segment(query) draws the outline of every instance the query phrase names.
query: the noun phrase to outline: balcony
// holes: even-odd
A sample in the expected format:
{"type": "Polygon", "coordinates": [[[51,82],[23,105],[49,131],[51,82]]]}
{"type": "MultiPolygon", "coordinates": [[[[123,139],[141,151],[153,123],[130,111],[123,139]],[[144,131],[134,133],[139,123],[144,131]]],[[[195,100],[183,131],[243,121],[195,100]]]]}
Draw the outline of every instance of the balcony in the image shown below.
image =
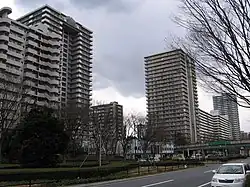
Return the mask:
{"type": "Polygon", "coordinates": [[[38,47],[38,44],[36,42],[29,40],[28,39],[27,44],[37,47],[38,47]]]}
{"type": "Polygon", "coordinates": [[[9,41],[9,37],[5,35],[0,35],[0,41],[9,41]]]}
{"type": "Polygon", "coordinates": [[[31,53],[32,54],[38,55],[38,52],[36,50],[29,48],[27,48],[27,52],[31,53]]]}
{"type": "Polygon", "coordinates": [[[11,34],[8,36],[13,39],[22,43],[24,42],[24,39],[21,37],[11,34]]]}
{"type": "Polygon", "coordinates": [[[22,35],[24,35],[24,31],[12,25],[11,26],[11,30],[12,30],[22,35]]]}
{"type": "MultiPolygon", "coordinates": [[[[0,63],[0,69],[1,69],[5,70],[6,68],[6,64],[0,63]]],[[[0,55],[1,55],[1,54],[0,53],[0,55]]]]}
{"type": "Polygon", "coordinates": [[[13,51],[8,50],[7,54],[11,54],[10,55],[15,57],[21,60],[23,57],[21,53],[17,53],[13,51]]]}
{"type": "Polygon", "coordinates": [[[26,68],[34,71],[38,71],[36,66],[30,64],[26,64],[25,67],[26,68]]]}
{"type": "Polygon", "coordinates": [[[29,61],[34,62],[38,62],[37,58],[35,58],[31,56],[27,56],[26,59],[29,61]]]}
{"type": "Polygon", "coordinates": [[[0,44],[0,49],[7,51],[8,51],[8,45],[4,44],[0,44]]]}
{"type": "Polygon", "coordinates": [[[31,32],[29,32],[27,36],[28,37],[30,37],[34,39],[38,40],[38,36],[35,34],[31,32]]]}
{"type": "Polygon", "coordinates": [[[6,68],[5,71],[11,74],[18,75],[18,76],[21,75],[21,71],[11,68],[6,68]]]}
{"type": "Polygon", "coordinates": [[[7,58],[7,54],[5,53],[6,54],[0,53],[0,59],[2,59],[6,60],[7,58]]]}
{"type": "Polygon", "coordinates": [[[1,18],[0,21],[0,23],[2,23],[10,25],[11,24],[11,20],[8,18],[1,18]]]}
{"type": "Polygon", "coordinates": [[[10,32],[10,28],[6,26],[0,26],[0,31],[4,31],[9,33],[10,32]]]}

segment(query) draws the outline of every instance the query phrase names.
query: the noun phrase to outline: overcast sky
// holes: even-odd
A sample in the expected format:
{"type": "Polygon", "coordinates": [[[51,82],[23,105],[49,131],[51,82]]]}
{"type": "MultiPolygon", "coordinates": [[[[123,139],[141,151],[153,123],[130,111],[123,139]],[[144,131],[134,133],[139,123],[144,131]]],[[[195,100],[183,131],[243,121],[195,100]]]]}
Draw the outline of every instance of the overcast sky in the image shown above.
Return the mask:
{"type": "MultiPolygon", "coordinates": [[[[108,102],[113,101],[117,101],[124,106],[125,112],[137,111],[146,114],[146,108],[143,57],[151,54],[165,51],[173,36],[184,36],[184,30],[174,24],[171,18],[178,12],[178,0],[7,0],[0,0],[0,7],[5,6],[10,6],[14,12],[9,16],[14,19],[45,4],[47,4],[72,17],[77,21],[94,32],[93,85],[94,90],[93,95],[94,99],[108,102]]],[[[200,108],[208,112],[212,109],[212,95],[199,88],[199,102],[200,108]]],[[[241,127],[243,130],[250,131],[250,110],[240,108],[240,115],[241,127]]]]}

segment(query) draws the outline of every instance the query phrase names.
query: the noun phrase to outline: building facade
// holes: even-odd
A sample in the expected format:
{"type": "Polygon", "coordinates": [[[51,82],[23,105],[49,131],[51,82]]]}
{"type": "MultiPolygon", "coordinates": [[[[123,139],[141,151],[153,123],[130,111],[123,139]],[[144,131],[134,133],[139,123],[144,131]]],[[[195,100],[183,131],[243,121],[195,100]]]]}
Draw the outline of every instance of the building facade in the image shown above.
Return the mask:
{"type": "Polygon", "coordinates": [[[61,106],[63,107],[71,103],[78,106],[86,105],[88,106],[90,105],[92,85],[92,31],[86,28],[69,16],[62,13],[58,11],[47,5],[46,5],[25,15],[16,21],[28,26],[35,26],[41,23],[47,26],[48,30],[53,33],[60,37],[59,56],[59,62],[57,63],[59,76],[59,101],[61,106]]]}
{"type": "Polygon", "coordinates": [[[181,50],[174,50],[172,51],[166,52],[145,57],[145,75],[148,121],[149,125],[160,130],[165,136],[170,138],[170,141],[174,141],[175,135],[176,133],[180,133],[185,137],[187,141],[193,143],[199,141],[198,132],[199,127],[197,118],[198,110],[198,102],[197,87],[195,67],[193,60],[181,50]]]}
{"type": "Polygon", "coordinates": [[[233,139],[236,140],[240,140],[240,126],[238,108],[237,101],[237,97],[234,95],[227,93],[223,93],[222,95],[218,96],[213,96],[213,104],[214,110],[218,110],[220,115],[227,115],[231,124],[232,128],[233,139]]]}
{"type": "Polygon", "coordinates": [[[241,140],[249,140],[250,138],[250,133],[249,132],[241,131],[241,140]]]}
{"type": "Polygon", "coordinates": [[[232,140],[232,134],[231,125],[227,117],[228,116],[223,116],[219,115],[218,111],[211,111],[211,113],[206,112],[200,109],[199,110],[199,133],[200,141],[201,143],[205,143],[214,141],[223,140],[232,140]]]}
{"type": "Polygon", "coordinates": [[[214,130],[215,126],[214,121],[214,116],[211,114],[200,109],[199,110],[199,126],[200,124],[199,130],[200,142],[203,143],[210,142],[214,141],[216,137],[215,136],[214,130]]]}
{"type": "Polygon", "coordinates": [[[225,115],[221,116],[223,115],[215,115],[213,116],[214,118],[214,125],[215,123],[214,132],[214,136],[216,137],[215,140],[232,140],[233,138],[232,133],[231,124],[228,118],[229,117],[225,115]]]}
{"type": "MultiPolygon", "coordinates": [[[[8,96],[13,96],[14,92],[20,92],[18,88],[21,84],[23,89],[27,88],[27,92],[25,92],[25,98],[27,102],[34,103],[34,102],[38,105],[45,106],[58,107],[60,100],[59,94],[60,86],[59,61],[60,63],[60,44],[61,39],[60,35],[50,32],[45,24],[39,24],[35,26],[28,26],[17,21],[11,19],[7,16],[12,12],[11,8],[5,7],[0,10],[0,70],[1,88],[9,91],[8,96]],[[4,85],[8,85],[8,88],[4,87],[4,85]]],[[[1,93],[4,93],[6,90],[2,90],[1,93]]]]}
{"type": "Polygon", "coordinates": [[[92,123],[92,132],[94,132],[96,128],[98,130],[100,127],[100,131],[102,135],[103,141],[105,141],[110,144],[115,151],[117,144],[117,142],[122,139],[123,127],[123,106],[118,104],[118,102],[112,102],[108,104],[106,104],[96,105],[91,107],[90,115],[91,119],[90,120],[92,123]]]}

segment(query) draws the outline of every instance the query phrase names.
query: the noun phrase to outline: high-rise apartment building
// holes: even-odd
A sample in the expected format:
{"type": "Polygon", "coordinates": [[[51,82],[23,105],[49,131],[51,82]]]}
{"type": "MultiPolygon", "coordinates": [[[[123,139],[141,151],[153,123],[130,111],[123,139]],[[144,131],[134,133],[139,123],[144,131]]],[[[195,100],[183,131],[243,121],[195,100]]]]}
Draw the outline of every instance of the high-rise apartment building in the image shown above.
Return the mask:
{"type": "MultiPolygon", "coordinates": [[[[57,64],[59,67],[59,93],[59,101],[61,104],[61,106],[65,106],[70,103],[74,103],[78,106],[86,105],[90,105],[90,101],[92,85],[92,76],[91,72],[92,64],[92,31],[86,28],[69,16],[62,13],[58,11],[47,5],[46,5],[25,15],[17,20],[19,22],[27,26],[35,26],[41,23],[47,26],[49,31],[56,34],[60,37],[60,51],[59,61],[57,64]]],[[[34,47],[40,48],[39,40],[33,45],[39,45],[34,47]]]]}
{"type": "Polygon", "coordinates": [[[213,96],[213,104],[214,110],[218,110],[220,115],[227,115],[232,126],[232,131],[233,139],[236,140],[240,140],[240,128],[239,117],[237,101],[237,97],[234,95],[228,93],[224,93],[220,96],[213,96]]]}
{"type": "Polygon", "coordinates": [[[231,140],[232,138],[232,134],[231,125],[229,121],[227,116],[222,116],[218,114],[220,113],[213,111],[211,111],[211,113],[206,112],[200,109],[199,110],[199,133],[200,141],[201,143],[205,143],[214,141],[223,140],[231,140]]]}
{"type": "Polygon", "coordinates": [[[145,70],[146,92],[147,103],[148,121],[152,128],[156,128],[167,137],[170,138],[170,141],[174,141],[175,135],[181,133],[185,137],[187,141],[193,143],[199,141],[198,132],[199,127],[197,118],[198,110],[198,102],[197,87],[195,67],[193,60],[186,54],[181,49],[171,51],[153,55],[145,57],[145,70]]]}
{"type": "MultiPolygon", "coordinates": [[[[11,8],[5,7],[0,10],[0,64],[1,94],[8,91],[6,95],[1,95],[1,101],[6,99],[11,101],[17,102],[17,100],[13,100],[13,93],[21,91],[14,88],[22,84],[22,89],[27,88],[26,101],[32,103],[36,102],[37,105],[57,107],[60,101],[59,98],[59,92],[60,88],[59,81],[60,76],[59,72],[60,68],[59,66],[60,58],[60,44],[61,38],[58,34],[50,32],[46,26],[46,25],[41,24],[29,27],[17,21],[11,19],[7,16],[12,12],[11,8]],[[2,89],[8,89],[6,90],[1,90],[2,89]]],[[[1,107],[6,107],[9,111],[14,109],[9,107],[10,103],[1,107]]]]}

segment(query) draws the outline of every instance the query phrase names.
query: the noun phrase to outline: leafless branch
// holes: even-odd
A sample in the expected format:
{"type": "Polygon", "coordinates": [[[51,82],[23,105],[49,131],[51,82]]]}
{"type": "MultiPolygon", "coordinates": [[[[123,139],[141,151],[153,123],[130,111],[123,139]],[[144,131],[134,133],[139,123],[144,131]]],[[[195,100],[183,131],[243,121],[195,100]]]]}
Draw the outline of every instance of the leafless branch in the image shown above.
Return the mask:
{"type": "Polygon", "coordinates": [[[14,128],[19,122],[21,119],[22,114],[27,110],[28,110],[28,106],[27,99],[26,95],[29,90],[29,86],[24,84],[23,80],[17,78],[10,75],[6,74],[3,72],[1,72],[0,81],[0,156],[2,156],[2,149],[1,151],[3,141],[5,138],[5,136],[9,130],[14,128]]]}
{"type": "Polygon", "coordinates": [[[173,46],[180,47],[186,52],[195,60],[198,73],[199,79],[209,87],[207,88],[218,93],[227,92],[235,95],[247,104],[237,103],[241,106],[249,108],[250,104],[249,91],[250,93],[250,39],[250,16],[249,12],[250,8],[250,4],[248,0],[182,0],[183,6],[181,7],[182,15],[175,18],[175,22],[187,29],[188,34],[184,40],[186,42],[179,44],[173,46]]]}

